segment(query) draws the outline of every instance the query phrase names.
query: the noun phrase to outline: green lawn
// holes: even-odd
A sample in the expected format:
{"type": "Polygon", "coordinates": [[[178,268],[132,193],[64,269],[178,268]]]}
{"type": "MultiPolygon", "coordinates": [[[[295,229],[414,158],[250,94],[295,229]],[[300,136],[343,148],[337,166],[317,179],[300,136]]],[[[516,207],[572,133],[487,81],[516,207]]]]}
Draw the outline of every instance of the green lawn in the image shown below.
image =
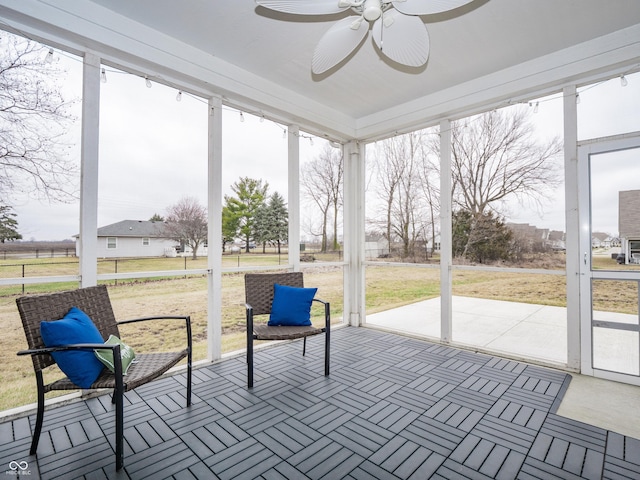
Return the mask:
{"type": "MultiPolygon", "coordinates": [[[[205,275],[193,275],[151,279],[109,281],[109,290],[116,317],[121,319],[158,314],[188,314],[192,316],[195,359],[205,359],[207,344],[207,287],[205,275]]],[[[454,270],[453,294],[510,301],[566,306],[565,275],[546,275],[521,273],[454,270]]],[[[16,356],[15,351],[27,347],[14,299],[22,293],[22,286],[2,286],[0,290],[0,326],[4,334],[0,341],[1,352],[0,382],[11,387],[0,390],[0,411],[35,402],[35,385],[30,358],[16,356]]],[[[439,268],[414,268],[402,266],[367,266],[366,271],[366,307],[368,314],[439,296],[439,268]]],[[[224,353],[245,347],[245,322],[243,273],[224,273],[222,280],[222,328],[224,353]]],[[[317,262],[305,265],[305,284],[319,287],[318,297],[331,302],[332,321],[339,322],[342,316],[343,298],[343,271],[341,267],[324,266],[317,262]]],[[[128,326],[121,331],[122,338],[137,350],[177,347],[184,336],[180,330],[168,323],[150,330],[148,326],[128,326]]],[[[118,260],[118,272],[183,269],[186,261],[187,269],[206,268],[206,258],[118,260]]],[[[67,259],[22,260],[29,277],[77,273],[78,266],[67,259]]],[[[278,265],[284,263],[283,256],[253,254],[223,255],[223,267],[255,266],[278,265]]],[[[25,285],[26,294],[77,288],[77,283],[64,284],[25,285]]],[[[15,272],[14,262],[0,261],[0,271],[5,278],[8,271],[15,272]]],[[[597,301],[610,302],[609,289],[602,287],[595,295],[597,301]]],[[[115,261],[100,263],[101,274],[114,270],[115,261]]],[[[322,322],[321,310],[314,311],[314,322],[322,322]]],[[[633,309],[633,305],[620,304],[623,310],[633,309]]],[[[616,288],[628,287],[630,282],[616,288]]],[[[337,261],[340,257],[336,256],[330,261],[337,261]]]]}

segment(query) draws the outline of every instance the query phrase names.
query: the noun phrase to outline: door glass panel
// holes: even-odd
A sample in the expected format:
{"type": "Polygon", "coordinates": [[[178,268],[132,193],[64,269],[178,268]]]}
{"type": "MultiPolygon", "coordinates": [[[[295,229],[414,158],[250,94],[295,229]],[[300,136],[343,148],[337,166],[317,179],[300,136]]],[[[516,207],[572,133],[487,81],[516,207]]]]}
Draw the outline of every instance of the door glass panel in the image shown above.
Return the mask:
{"type": "Polygon", "coordinates": [[[594,155],[590,156],[591,186],[591,262],[593,270],[640,270],[640,149],[636,148],[594,155]]]}
{"type": "Polygon", "coordinates": [[[594,368],[635,375],[640,374],[640,318],[638,314],[638,280],[592,280],[592,286],[593,364],[594,368]]]}

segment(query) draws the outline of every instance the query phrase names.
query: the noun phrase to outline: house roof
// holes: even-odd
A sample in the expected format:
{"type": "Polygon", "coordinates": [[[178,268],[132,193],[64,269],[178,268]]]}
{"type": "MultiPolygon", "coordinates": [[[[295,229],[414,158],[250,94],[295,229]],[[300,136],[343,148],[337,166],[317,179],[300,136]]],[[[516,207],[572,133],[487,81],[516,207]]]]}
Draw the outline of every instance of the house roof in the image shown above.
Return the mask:
{"type": "Polygon", "coordinates": [[[321,37],[338,20],[354,13],[349,11],[334,15],[307,16],[278,13],[256,5],[254,0],[212,1],[190,0],[76,0],[68,3],[57,0],[0,0],[0,15],[4,27],[71,51],[93,51],[105,63],[200,95],[221,97],[225,104],[286,124],[296,124],[303,130],[340,141],[354,139],[367,141],[435,124],[443,118],[452,119],[561,90],[566,85],[590,83],[637,70],[640,65],[640,8],[637,0],[476,0],[456,10],[422,17],[430,36],[430,56],[425,67],[411,69],[389,61],[375,49],[369,36],[342,64],[322,75],[313,75],[310,67],[314,49],[321,37]]]}
{"type": "Polygon", "coordinates": [[[124,220],[119,222],[98,228],[98,237],[116,236],[117,237],[144,237],[167,238],[165,233],[163,235],[164,224],[163,222],[159,222],[135,220],[124,220]]]}

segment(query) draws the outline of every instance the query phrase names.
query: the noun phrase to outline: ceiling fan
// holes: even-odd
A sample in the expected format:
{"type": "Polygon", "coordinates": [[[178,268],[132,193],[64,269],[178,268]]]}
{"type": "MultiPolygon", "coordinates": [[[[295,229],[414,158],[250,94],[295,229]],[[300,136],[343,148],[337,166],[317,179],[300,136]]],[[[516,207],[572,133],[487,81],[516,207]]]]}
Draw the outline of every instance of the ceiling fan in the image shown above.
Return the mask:
{"type": "Polygon", "coordinates": [[[283,13],[306,15],[323,15],[340,13],[349,9],[353,10],[359,17],[346,17],[336,22],[321,38],[314,52],[312,62],[312,73],[321,74],[337,65],[360,45],[370,29],[376,46],[386,57],[400,64],[412,67],[419,67],[426,64],[429,54],[429,37],[425,26],[419,16],[439,13],[454,9],[471,2],[473,0],[256,0],[257,5],[283,13]]]}

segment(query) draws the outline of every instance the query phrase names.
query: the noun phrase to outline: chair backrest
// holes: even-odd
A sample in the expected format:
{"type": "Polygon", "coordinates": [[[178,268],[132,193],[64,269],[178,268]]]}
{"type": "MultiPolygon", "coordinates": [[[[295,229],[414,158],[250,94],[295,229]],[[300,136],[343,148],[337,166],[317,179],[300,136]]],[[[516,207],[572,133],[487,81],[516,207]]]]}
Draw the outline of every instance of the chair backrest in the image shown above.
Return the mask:
{"type": "Polygon", "coordinates": [[[245,295],[246,303],[252,306],[254,315],[270,314],[274,290],[273,285],[276,283],[283,285],[304,288],[303,279],[303,272],[290,272],[288,273],[245,274],[245,295]]]}
{"type": "MultiPolygon", "coordinates": [[[[29,349],[45,348],[40,332],[40,322],[46,320],[55,320],[63,318],[70,308],[75,306],[85,312],[93,321],[105,340],[112,334],[119,337],[119,331],[105,284],[93,287],[88,287],[75,290],[47,294],[26,296],[17,298],[16,301],[22,322],[29,349]]],[[[56,363],[50,355],[32,355],[35,370],[39,371],[56,363]]]]}

